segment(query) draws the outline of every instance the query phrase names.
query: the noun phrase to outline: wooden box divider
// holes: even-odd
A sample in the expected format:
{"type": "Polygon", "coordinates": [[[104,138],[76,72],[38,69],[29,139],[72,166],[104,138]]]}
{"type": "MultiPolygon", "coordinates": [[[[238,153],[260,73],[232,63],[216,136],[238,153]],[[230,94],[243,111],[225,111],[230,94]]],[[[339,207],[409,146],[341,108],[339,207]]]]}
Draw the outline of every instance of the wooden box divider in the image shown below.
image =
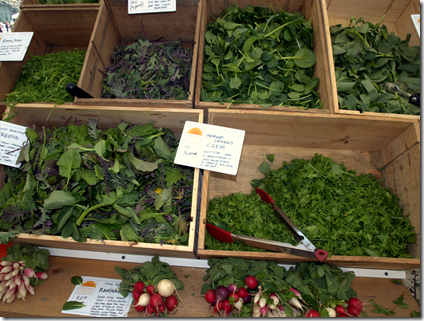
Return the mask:
{"type": "MultiPolygon", "coordinates": [[[[86,125],[90,119],[99,119],[98,127],[104,130],[111,127],[116,127],[122,122],[141,125],[148,123],[153,123],[155,128],[167,128],[172,130],[175,137],[180,138],[184,125],[186,121],[203,122],[203,111],[191,109],[151,108],[146,108],[111,106],[106,107],[79,105],[66,106],[64,105],[56,106],[53,110],[49,104],[33,104],[29,105],[17,104],[14,110],[18,112],[17,116],[13,119],[13,123],[29,127],[36,126],[40,128],[46,124],[48,128],[61,127],[71,116],[86,125]]],[[[12,243],[24,243],[47,247],[128,254],[153,255],[187,258],[195,258],[194,246],[197,235],[195,228],[196,227],[199,187],[199,169],[195,168],[194,173],[191,213],[192,220],[189,227],[189,237],[187,246],[179,245],[160,244],[105,240],[101,241],[90,239],[83,243],[75,241],[71,238],[64,238],[60,236],[44,235],[36,235],[23,233],[16,235],[19,237],[12,239],[12,243]]],[[[0,166],[0,190],[5,182],[5,175],[2,164],[0,166]]]]}
{"type": "Polygon", "coordinates": [[[193,108],[198,50],[198,43],[201,7],[204,0],[178,0],[176,12],[137,14],[128,14],[128,2],[121,0],[105,0],[100,4],[99,14],[96,19],[94,31],[87,51],[87,55],[78,86],[95,98],[75,98],[74,103],[83,105],[112,106],[118,105],[122,106],[184,108],[193,108]],[[193,56],[192,69],[190,77],[190,92],[187,100],[142,99],[113,99],[101,98],[104,76],[99,70],[104,70],[110,65],[110,57],[116,49],[135,42],[137,37],[154,41],[169,41],[180,40],[184,49],[191,49],[193,56]]]}
{"type": "Polygon", "coordinates": [[[296,158],[310,159],[318,153],[346,166],[347,170],[355,169],[357,174],[366,173],[374,169],[380,170],[385,180],[383,184],[399,197],[404,213],[409,213],[411,222],[417,234],[417,243],[410,246],[409,252],[415,259],[360,256],[344,256],[334,255],[325,261],[328,264],[346,267],[397,270],[416,268],[420,266],[420,145],[419,123],[415,120],[353,115],[349,117],[337,114],[320,114],[273,111],[245,110],[226,110],[209,108],[208,123],[219,126],[236,128],[246,131],[238,172],[235,176],[208,171],[204,171],[202,185],[202,195],[198,237],[198,255],[202,260],[214,257],[237,257],[245,259],[272,260],[282,263],[293,263],[311,261],[308,259],[283,253],[271,252],[242,252],[205,249],[206,225],[208,202],[213,198],[239,192],[250,194],[252,189],[248,181],[254,179],[260,179],[264,176],[259,171],[259,166],[263,160],[263,153],[276,155],[270,169],[278,169],[284,160],[289,163],[296,158]]]}

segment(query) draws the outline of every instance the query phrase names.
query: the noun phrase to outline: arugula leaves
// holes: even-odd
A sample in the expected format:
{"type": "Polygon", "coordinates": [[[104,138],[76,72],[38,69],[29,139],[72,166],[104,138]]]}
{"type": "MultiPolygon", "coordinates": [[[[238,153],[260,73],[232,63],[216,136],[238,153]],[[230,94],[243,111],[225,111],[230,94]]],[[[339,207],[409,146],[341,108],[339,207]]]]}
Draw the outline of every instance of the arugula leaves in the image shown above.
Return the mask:
{"type": "Polygon", "coordinates": [[[409,46],[410,35],[403,41],[393,33],[389,33],[386,25],[379,25],[384,17],[376,25],[361,19],[351,18],[349,26],[343,28],[341,24],[330,27],[333,50],[338,96],[339,107],[343,109],[375,112],[420,115],[420,107],[409,103],[408,99],[397,94],[388,92],[385,87],[384,82],[396,83],[402,90],[412,94],[420,93],[420,46],[409,46]]]}
{"type": "Polygon", "coordinates": [[[305,108],[322,108],[322,104],[319,99],[319,93],[314,90],[318,86],[319,78],[313,78],[313,67],[316,62],[316,56],[312,49],[313,29],[310,22],[300,13],[292,13],[248,5],[243,9],[234,4],[222,11],[220,17],[209,23],[205,35],[204,64],[203,68],[201,96],[202,101],[236,104],[242,103],[251,104],[258,104],[264,108],[272,106],[293,106],[305,108]]]}
{"type": "MultiPolygon", "coordinates": [[[[407,245],[415,242],[416,235],[407,215],[403,215],[397,196],[391,193],[390,188],[386,188],[370,174],[357,175],[355,170],[347,171],[343,164],[338,164],[329,158],[316,153],[312,160],[294,159],[290,163],[284,162],[280,168],[266,173],[264,179],[251,181],[252,188],[258,187],[266,191],[293,222],[317,248],[325,249],[331,255],[375,256],[407,258],[411,257],[408,252],[407,245]]],[[[273,239],[293,244],[297,244],[290,230],[278,230],[278,238],[273,239]]]]}
{"type": "Polygon", "coordinates": [[[169,129],[154,128],[152,123],[141,125],[131,125],[124,123],[103,131],[97,128],[98,121],[94,120],[88,125],[68,125],[51,130],[44,128],[40,133],[28,128],[29,145],[21,151],[22,161],[22,168],[3,167],[7,177],[3,188],[0,192],[0,231],[8,232],[0,238],[5,242],[16,233],[32,233],[38,235],[60,235],[65,238],[70,237],[79,242],[85,242],[87,238],[181,245],[187,245],[190,220],[194,169],[174,164],[173,162],[179,142],[169,129]]]}
{"type": "Polygon", "coordinates": [[[117,266],[115,267],[115,271],[120,275],[123,280],[120,284],[120,293],[124,298],[128,296],[132,291],[134,287],[132,284],[134,284],[138,281],[144,282],[146,287],[150,285],[156,286],[160,280],[165,279],[169,279],[174,285],[177,291],[184,289],[184,283],[177,278],[175,273],[171,269],[167,263],[159,261],[159,256],[154,256],[150,262],[144,262],[141,266],[137,266],[130,270],[123,269],[117,266]]]}
{"type": "Polygon", "coordinates": [[[156,42],[151,42],[138,38],[133,44],[119,48],[112,54],[111,63],[102,73],[105,75],[103,89],[101,94],[102,98],[139,99],[160,99],[183,100],[188,99],[190,86],[190,78],[192,63],[192,52],[188,49],[184,50],[179,40],[160,43],[156,42]]]}

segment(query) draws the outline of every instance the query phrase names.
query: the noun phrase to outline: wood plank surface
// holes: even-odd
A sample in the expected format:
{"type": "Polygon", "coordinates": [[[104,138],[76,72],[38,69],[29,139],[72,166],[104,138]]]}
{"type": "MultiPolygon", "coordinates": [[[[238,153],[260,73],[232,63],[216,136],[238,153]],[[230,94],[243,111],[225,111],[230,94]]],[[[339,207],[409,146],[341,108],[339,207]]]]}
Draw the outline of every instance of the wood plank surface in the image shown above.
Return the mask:
{"type": "MultiPolygon", "coordinates": [[[[121,279],[114,269],[117,266],[129,270],[141,264],[110,261],[106,261],[50,256],[49,278],[42,283],[35,287],[35,295],[26,301],[19,300],[10,304],[0,304],[0,316],[5,317],[37,317],[41,318],[52,317],[79,317],[75,315],[61,313],[62,306],[67,301],[75,286],[71,282],[72,276],[86,276],[121,279]]],[[[356,277],[351,284],[353,289],[357,292],[359,298],[363,303],[373,299],[377,303],[388,309],[392,309],[396,306],[392,302],[404,294],[404,302],[410,305],[412,309],[396,309],[396,317],[407,317],[411,315],[411,310],[420,311],[420,307],[404,285],[396,285],[389,279],[383,279],[356,277]]],[[[174,318],[207,317],[211,316],[208,305],[200,294],[206,269],[202,268],[170,266],[177,276],[184,283],[185,287],[179,294],[187,310],[185,310],[181,304],[175,314],[169,315],[174,318]]],[[[365,304],[364,311],[371,317],[386,317],[381,314],[372,313],[373,307],[369,304],[365,304]]],[[[141,317],[141,314],[132,309],[127,317],[141,317]]]]}

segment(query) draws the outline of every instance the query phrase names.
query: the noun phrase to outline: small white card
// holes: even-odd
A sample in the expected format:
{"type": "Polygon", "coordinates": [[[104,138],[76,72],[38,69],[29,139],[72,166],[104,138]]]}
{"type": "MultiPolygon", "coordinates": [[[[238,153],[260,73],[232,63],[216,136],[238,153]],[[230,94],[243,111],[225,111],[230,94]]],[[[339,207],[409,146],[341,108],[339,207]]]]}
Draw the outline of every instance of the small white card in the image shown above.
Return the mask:
{"type": "Polygon", "coordinates": [[[128,0],[128,14],[133,14],[152,13],[169,12],[176,11],[176,0],[128,0]]]}
{"type": "Polygon", "coordinates": [[[12,32],[10,33],[0,33],[0,61],[21,61],[23,60],[33,35],[33,32],[12,32]]]}
{"type": "Polygon", "coordinates": [[[128,295],[125,299],[119,292],[119,286],[122,280],[116,279],[100,278],[94,277],[82,276],[83,282],[81,285],[76,285],[68,301],[76,301],[81,302],[86,306],[78,309],[64,310],[60,311],[65,314],[69,314],[96,317],[126,317],[131,305],[133,299],[132,295],[128,295]]]}
{"type": "Polygon", "coordinates": [[[21,163],[17,164],[16,163],[22,148],[27,141],[27,137],[25,131],[26,127],[6,122],[0,121],[0,164],[18,168],[21,166],[21,163]]]}
{"type": "Polygon", "coordinates": [[[245,133],[245,131],[241,130],[218,126],[188,121],[185,122],[180,142],[174,162],[177,164],[229,174],[233,175],[237,174],[245,133]]]}
{"type": "Polygon", "coordinates": [[[411,16],[411,17],[413,21],[415,27],[418,33],[419,37],[420,37],[420,14],[414,14],[412,15],[411,16]]]}

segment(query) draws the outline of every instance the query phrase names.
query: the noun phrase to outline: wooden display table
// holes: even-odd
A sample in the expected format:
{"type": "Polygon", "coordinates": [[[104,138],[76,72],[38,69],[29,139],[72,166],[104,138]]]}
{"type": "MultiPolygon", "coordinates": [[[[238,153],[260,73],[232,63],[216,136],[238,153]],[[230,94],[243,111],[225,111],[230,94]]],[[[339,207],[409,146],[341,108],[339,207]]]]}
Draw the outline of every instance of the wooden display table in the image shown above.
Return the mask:
{"type": "MultiPolygon", "coordinates": [[[[29,295],[27,301],[18,300],[10,304],[0,304],[0,317],[71,317],[75,315],[61,313],[63,304],[67,301],[75,286],[71,282],[72,276],[86,276],[121,279],[114,269],[115,265],[128,270],[140,264],[134,263],[81,259],[49,256],[50,268],[48,272],[50,277],[35,288],[35,296],[29,295]]],[[[411,317],[411,310],[420,311],[420,307],[403,284],[397,285],[386,279],[356,277],[351,284],[362,302],[373,299],[377,303],[388,309],[392,310],[395,306],[392,302],[404,294],[404,302],[413,307],[410,309],[395,309],[396,317],[411,317]]],[[[201,288],[204,283],[203,279],[206,270],[201,268],[170,266],[179,279],[185,283],[185,289],[179,293],[187,308],[186,312],[181,305],[175,314],[169,316],[182,318],[187,317],[208,317],[212,314],[208,309],[208,305],[200,294],[201,288]]],[[[385,315],[372,313],[373,307],[369,305],[363,309],[370,317],[386,317],[385,315]]],[[[144,315],[131,309],[128,317],[140,317],[144,315]]]]}

